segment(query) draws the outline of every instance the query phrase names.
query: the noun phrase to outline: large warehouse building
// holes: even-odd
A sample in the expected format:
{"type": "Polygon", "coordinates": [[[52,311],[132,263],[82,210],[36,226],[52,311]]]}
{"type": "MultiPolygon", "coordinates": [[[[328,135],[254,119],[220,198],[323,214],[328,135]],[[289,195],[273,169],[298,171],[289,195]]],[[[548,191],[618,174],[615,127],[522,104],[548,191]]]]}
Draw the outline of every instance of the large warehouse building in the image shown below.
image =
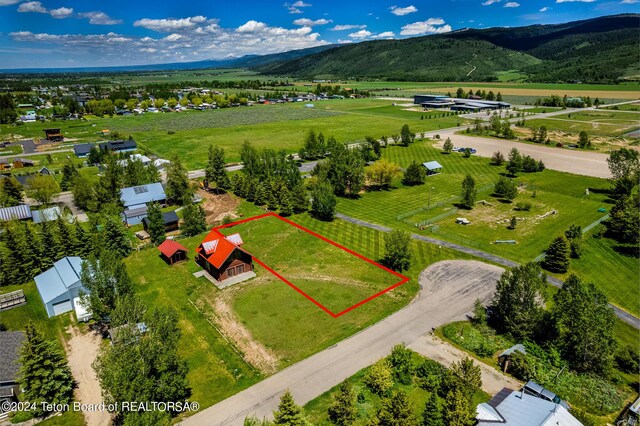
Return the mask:
{"type": "Polygon", "coordinates": [[[420,105],[426,109],[438,109],[447,108],[455,111],[476,112],[486,110],[506,109],[512,107],[509,103],[498,101],[480,100],[472,99],[452,98],[440,95],[414,95],[414,104],[420,105]]]}

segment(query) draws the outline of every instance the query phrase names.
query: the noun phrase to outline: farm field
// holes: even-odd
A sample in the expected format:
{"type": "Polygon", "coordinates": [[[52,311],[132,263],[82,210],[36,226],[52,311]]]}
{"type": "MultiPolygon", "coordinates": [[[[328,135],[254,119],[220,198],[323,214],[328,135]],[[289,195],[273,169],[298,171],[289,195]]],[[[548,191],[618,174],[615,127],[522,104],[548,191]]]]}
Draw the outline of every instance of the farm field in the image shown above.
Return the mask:
{"type": "Polygon", "coordinates": [[[242,247],[280,275],[335,314],[339,313],[368,298],[404,280],[404,278],[356,256],[274,216],[269,216],[219,230],[226,235],[240,233],[246,242],[242,247]]]}

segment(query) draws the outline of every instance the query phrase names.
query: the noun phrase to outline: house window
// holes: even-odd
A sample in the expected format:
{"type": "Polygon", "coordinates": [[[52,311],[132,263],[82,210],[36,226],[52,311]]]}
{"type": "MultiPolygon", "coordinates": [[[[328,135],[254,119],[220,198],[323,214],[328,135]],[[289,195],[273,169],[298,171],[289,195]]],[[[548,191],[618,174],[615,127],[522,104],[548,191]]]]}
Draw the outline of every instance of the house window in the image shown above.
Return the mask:
{"type": "Polygon", "coordinates": [[[241,265],[236,268],[236,273],[239,274],[243,273],[244,271],[244,265],[241,265]]]}
{"type": "Polygon", "coordinates": [[[229,268],[227,271],[227,276],[230,277],[236,274],[233,273],[235,272],[235,268],[229,268]]]}

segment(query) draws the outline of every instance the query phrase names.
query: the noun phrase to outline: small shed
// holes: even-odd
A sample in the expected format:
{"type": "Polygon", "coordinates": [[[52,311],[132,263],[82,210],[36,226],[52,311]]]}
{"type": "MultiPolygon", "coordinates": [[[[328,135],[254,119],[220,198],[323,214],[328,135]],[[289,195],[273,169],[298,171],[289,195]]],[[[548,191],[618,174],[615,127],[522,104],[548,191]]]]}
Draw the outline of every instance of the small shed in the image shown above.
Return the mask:
{"type": "Polygon", "coordinates": [[[187,259],[187,254],[188,250],[178,242],[171,240],[165,240],[157,247],[161,254],[161,258],[171,265],[177,262],[182,261],[187,259]]]}
{"type": "Polygon", "coordinates": [[[439,173],[442,168],[442,165],[436,161],[430,161],[423,163],[423,165],[427,171],[427,175],[433,175],[439,173]]]}
{"type": "Polygon", "coordinates": [[[64,140],[64,136],[61,133],[60,129],[58,128],[51,128],[49,129],[44,129],[45,137],[45,139],[51,142],[60,142],[64,140]]]}
{"type": "Polygon", "coordinates": [[[34,223],[39,223],[57,220],[59,217],[63,217],[60,209],[57,205],[52,207],[39,210],[34,210],[32,213],[34,223]]]}
{"type": "Polygon", "coordinates": [[[32,218],[32,214],[29,206],[24,204],[20,204],[20,205],[9,207],[0,208],[0,221],[21,220],[30,219],[32,218]]]}
{"type": "Polygon", "coordinates": [[[502,352],[498,357],[498,363],[502,368],[504,372],[508,372],[507,371],[512,353],[519,352],[526,355],[526,349],[523,344],[517,344],[502,352]]]}
{"type": "MultiPolygon", "coordinates": [[[[177,230],[179,227],[179,218],[175,211],[163,212],[163,217],[165,232],[169,232],[177,230]]],[[[144,229],[148,232],[148,228],[150,223],[148,216],[142,219],[144,229]]]]}

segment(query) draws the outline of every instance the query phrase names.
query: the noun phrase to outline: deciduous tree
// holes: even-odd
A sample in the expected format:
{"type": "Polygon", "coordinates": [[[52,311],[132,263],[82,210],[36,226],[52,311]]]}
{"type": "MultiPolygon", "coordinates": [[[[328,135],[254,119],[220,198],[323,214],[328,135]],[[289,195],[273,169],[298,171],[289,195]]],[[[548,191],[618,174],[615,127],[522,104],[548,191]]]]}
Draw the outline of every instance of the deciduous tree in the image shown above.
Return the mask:
{"type": "Polygon", "coordinates": [[[364,378],[364,382],[371,390],[373,392],[379,395],[382,395],[393,386],[392,370],[391,369],[388,360],[383,359],[372,365],[364,378]]]}
{"type": "Polygon", "coordinates": [[[203,207],[199,204],[191,204],[184,208],[183,222],[180,228],[183,234],[189,236],[193,236],[202,233],[207,229],[206,222],[206,215],[203,207]]]}
{"type": "Polygon", "coordinates": [[[193,191],[190,185],[187,172],[178,156],[174,155],[171,159],[167,171],[166,196],[173,203],[185,206],[192,203],[193,191]]]}
{"type": "Polygon", "coordinates": [[[327,221],[332,221],[335,216],[335,210],[337,202],[332,186],[326,182],[318,182],[314,187],[312,191],[312,202],[311,209],[313,214],[319,219],[327,221]]]}
{"type": "Polygon", "coordinates": [[[411,260],[411,253],[410,248],[411,238],[408,232],[400,230],[392,230],[391,232],[384,235],[385,247],[385,255],[381,260],[382,263],[389,268],[399,272],[406,270],[409,268],[411,260]]]}
{"type": "Polygon", "coordinates": [[[53,177],[49,175],[37,175],[28,179],[29,187],[27,192],[29,196],[39,202],[40,205],[45,205],[50,203],[51,199],[62,191],[60,187],[53,177]]]}

